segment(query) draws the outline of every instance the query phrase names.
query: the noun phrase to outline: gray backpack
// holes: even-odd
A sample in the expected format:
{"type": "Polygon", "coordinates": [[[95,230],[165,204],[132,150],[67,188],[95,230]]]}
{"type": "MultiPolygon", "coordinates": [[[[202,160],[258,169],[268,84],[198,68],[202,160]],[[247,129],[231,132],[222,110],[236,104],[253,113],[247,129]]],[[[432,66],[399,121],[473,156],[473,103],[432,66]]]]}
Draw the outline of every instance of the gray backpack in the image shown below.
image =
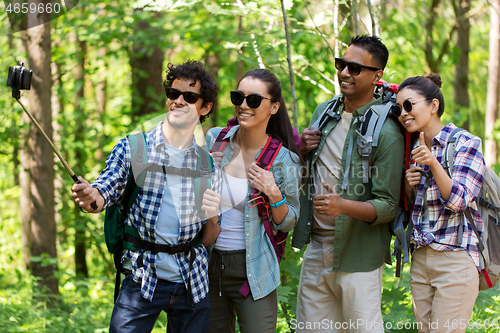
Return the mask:
{"type": "MultiPolygon", "coordinates": [[[[484,224],[483,236],[480,238],[476,225],[468,207],[463,213],[470,223],[476,235],[480,241],[478,245],[482,259],[480,278],[479,290],[484,290],[494,287],[500,279],[500,200],[499,192],[500,190],[500,180],[496,173],[491,169],[487,167],[484,174],[484,181],[476,201],[479,212],[484,224]]],[[[456,142],[459,137],[465,130],[457,127],[450,135],[445,147],[444,158],[444,167],[450,177],[452,173],[454,161],[454,151],[456,142]]],[[[457,240],[462,237],[463,223],[459,229],[459,233],[457,240]]],[[[494,288],[498,291],[500,288],[494,288]]]]}

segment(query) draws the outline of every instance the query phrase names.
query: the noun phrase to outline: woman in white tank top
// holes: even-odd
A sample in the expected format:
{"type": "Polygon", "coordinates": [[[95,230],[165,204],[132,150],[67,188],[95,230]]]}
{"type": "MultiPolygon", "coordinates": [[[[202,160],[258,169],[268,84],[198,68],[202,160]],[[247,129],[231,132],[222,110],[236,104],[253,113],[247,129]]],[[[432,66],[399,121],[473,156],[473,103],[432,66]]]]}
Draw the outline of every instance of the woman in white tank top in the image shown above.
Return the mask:
{"type": "MultiPolygon", "coordinates": [[[[231,92],[231,100],[235,106],[236,115],[239,125],[231,128],[225,138],[230,140],[221,153],[211,153],[215,160],[221,167],[223,175],[223,188],[221,198],[222,219],[221,230],[210,259],[209,269],[210,289],[209,293],[211,305],[209,332],[234,332],[236,316],[242,333],[255,332],[276,332],[277,306],[276,287],[281,283],[278,262],[274,249],[266,233],[257,207],[247,207],[253,188],[267,195],[270,203],[276,207],[270,207],[270,221],[273,228],[287,232],[294,227],[298,218],[300,173],[300,160],[297,147],[293,139],[293,132],[281,91],[281,85],[277,77],[268,70],[257,69],[246,73],[239,83],[237,91],[231,92]],[[283,145],[272,164],[270,172],[261,168],[254,162],[268,140],[268,134],[281,141],[283,145]],[[249,293],[245,296],[244,287],[245,283],[249,288],[249,293]]],[[[212,128],[207,134],[207,144],[211,147],[222,128],[212,128]]]]}

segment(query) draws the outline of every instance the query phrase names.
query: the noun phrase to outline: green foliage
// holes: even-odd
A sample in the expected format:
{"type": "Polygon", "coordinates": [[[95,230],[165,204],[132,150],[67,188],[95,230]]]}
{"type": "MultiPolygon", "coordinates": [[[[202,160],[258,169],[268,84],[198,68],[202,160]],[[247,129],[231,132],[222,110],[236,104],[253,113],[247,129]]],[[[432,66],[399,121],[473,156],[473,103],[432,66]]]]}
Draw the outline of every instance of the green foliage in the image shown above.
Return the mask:
{"type": "MultiPolygon", "coordinates": [[[[164,71],[168,62],[177,64],[189,59],[200,60],[217,75],[220,91],[217,108],[203,127],[222,126],[235,114],[229,99],[229,91],[235,89],[239,79],[237,69],[239,65],[244,72],[262,65],[272,70],[282,82],[284,97],[291,116],[292,104],[286,50],[286,43],[280,2],[276,1],[168,0],[89,0],[52,23],[52,61],[55,66],[53,93],[61,108],[54,116],[54,142],[68,162],[80,175],[89,180],[95,179],[103,168],[106,157],[118,140],[142,124],[163,115],[164,111],[131,119],[132,96],[130,59],[135,41],[158,46],[165,51],[164,71]],[[74,69],[79,52],[75,38],[86,42],[85,81],[75,81],[74,69]],[[97,86],[106,80],[106,108],[104,112],[97,111],[97,86]],[[153,29],[141,31],[138,27],[140,21],[146,21],[153,29]],[[76,90],[85,88],[85,97],[75,102],[76,90]]],[[[111,257],[104,244],[102,216],[81,215],[76,209],[69,193],[72,181],[60,163],[56,162],[56,179],[61,183],[56,190],[57,247],[61,298],[53,308],[45,307],[43,291],[39,291],[24,264],[22,245],[20,189],[16,182],[19,171],[19,152],[23,147],[20,129],[28,129],[30,124],[22,120],[23,111],[10,95],[10,89],[3,84],[0,88],[0,252],[0,331],[7,332],[105,332],[111,315],[114,271],[111,257]],[[84,221],[89,279],[76,278],[74,258],[74,236],[84,221]]],[[[334,1],[286,0],[285,4],[290,25],[292,58],[295,75],[299,128],[306,128],[315,106],[331,97],[336,79],[332,53],[337,41],[340,56],[353,33],[353,22],[348,1],[339,1],[340,18],[339,35],[335,35],[333,25],[334,1]]],[[[442,77],[446,108],[443,121],[461,125],[469,116],[471,132],[484,139],[489,26],[487,5],[474,1],[471,17],[469,80],[470,108],[455,107],[453,85],[455,80],[458,55],[454,37],[439,67],[439,73],[442,77]]],[[[406,0],[393,4],[386,2],[374,10],[380,14],[380,35],[390,51],[389,62],[383,78],[390,82],[401,83],[405,78],[430,72],[424,53],[426,39],[425,22],[431,1],[406,0]]],[[[278,289],[279,311],[277,332],[290,332],[289,322],[295,317],[297,292],[303,251],[295,252],[288,243],[281,267],[282,284],[278,289]]],[[[393,267],[385,267],[384,274],[382,309],[385,323],[413,322],[408,264],[399,283],[394,277],[393,267]]],[[[0,16],[0,82],[6,82],[7,67],[27,58],[21,34],[14,34],[10,40],[8,20],[4,11],[0,16]]],[[[451,3],[443,2],[438,6],[433,39],[433,57],[437,57],[455,21],[451,3]]],[[[471,320],[483,320],[499,317],[500,306],[498,292],[489,290],[479,294],[471,320]]],[[[162,314],[153,332],[164,332],[166,328],[166,315],[162,314]]],[[[496,129],[492,136],[499,140],[500,134],[496,129]]],[[[136,52],[146,53],[151,51],[146,47],[136,52]]],[[[42,256],[31,260],[48,260],[42,256]]],[[[359,2],[360,11],[367,10],[359,2]]],[[[479,329],[467,332],[486,332],[479,329]]]]}

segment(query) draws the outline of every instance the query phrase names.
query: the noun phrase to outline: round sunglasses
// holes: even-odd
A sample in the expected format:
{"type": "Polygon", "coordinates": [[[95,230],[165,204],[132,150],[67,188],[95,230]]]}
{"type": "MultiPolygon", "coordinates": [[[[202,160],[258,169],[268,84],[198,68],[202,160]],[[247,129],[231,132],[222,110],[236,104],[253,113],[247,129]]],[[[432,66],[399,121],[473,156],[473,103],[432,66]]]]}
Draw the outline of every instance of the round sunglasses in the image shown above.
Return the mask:
{"type": "Polygon", "coordinates": [[[201,95],[195,92],[187,91],[181,91],[177,89],[170,87],[169,87],[165,89],[166,93],[166,95],[169,99],[174,100],[178,99],[181,94],[187,103],[192,104],[196,103],[201,96],[201,95]]]}
{"type": "Polygon", "coordinates": [[[238,106],[242,105],[243,102],[246,98],[247,105],[251,108],[258,108],[261,104],[262,100],[265,99],[272,101],[270,102],[275,102],[271,99],[257,94],[250,94],[246,96],[241,92],[239,91],[231,91],[230,93],[232,105],[238,106]]]}
{"type": "Polygon", "coordinates": [[[373,71],[379,71],[380,69],[375,67],[367,66],[352,62],[348,62],[340,58],[335,58],[335,67],[338,71],[342,72],[345,68],[346,67],[348,68],[348,72],[352,75],[359,75],[362,69],[364,68],[373,71]]]}
{"type": "Polygon", "coordinates": [[[406,100],[405,100],[402,105],[394,104],[391,109],[393,115],[397,117],[399,117],[400,116],[402,112],[402,107],[408,113],[410,113],[412,110],[413,105],[421,101],[426,100],[431,98],[424,98],[422,99],[414,101],[406,100]]]}

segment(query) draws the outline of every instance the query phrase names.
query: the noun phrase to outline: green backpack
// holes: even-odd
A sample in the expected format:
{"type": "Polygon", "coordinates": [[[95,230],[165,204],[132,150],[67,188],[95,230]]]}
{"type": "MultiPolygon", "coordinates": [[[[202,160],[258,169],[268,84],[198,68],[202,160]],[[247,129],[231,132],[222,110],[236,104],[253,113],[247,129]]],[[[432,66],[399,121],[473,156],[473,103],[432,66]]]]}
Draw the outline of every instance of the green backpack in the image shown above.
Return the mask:
{"type": "MultiPolygon", "coordinates": [[[[105,241],[109,252],[113,254],[115,267],[117,269],[114,298],[116,302],[121,282],[120,275],[124,270],[121,260],[123,250],[127,250],[138,251],[146,246],[149,242],[142,240],[136,228],[125,224],[125,221],[132,206],[140,190],[146,176],[146,172],[162,172],[166,174],[176,174],[194,178],[195,196],[195,201],[199,216],[203,216],[200,208],[205,191],[211,187],[211,175],[213,168],[213,160],[207,151],[199,147],[199,158],[197,164],[196,170],[181,168],[160,166],[155,164],[148,164],[147,145],[144,132],[127,136],[130,144],[132,165],[139,167],[131,167],[125,190],[121,204],[116,203],[106,208],[104,224],[105,241]],[[141,170],[137,178],[133,174],[133,169],[141,170]]],[[[201,243],[201,232],[199,232],[195,238],[198,247],[201,243]]]]}

